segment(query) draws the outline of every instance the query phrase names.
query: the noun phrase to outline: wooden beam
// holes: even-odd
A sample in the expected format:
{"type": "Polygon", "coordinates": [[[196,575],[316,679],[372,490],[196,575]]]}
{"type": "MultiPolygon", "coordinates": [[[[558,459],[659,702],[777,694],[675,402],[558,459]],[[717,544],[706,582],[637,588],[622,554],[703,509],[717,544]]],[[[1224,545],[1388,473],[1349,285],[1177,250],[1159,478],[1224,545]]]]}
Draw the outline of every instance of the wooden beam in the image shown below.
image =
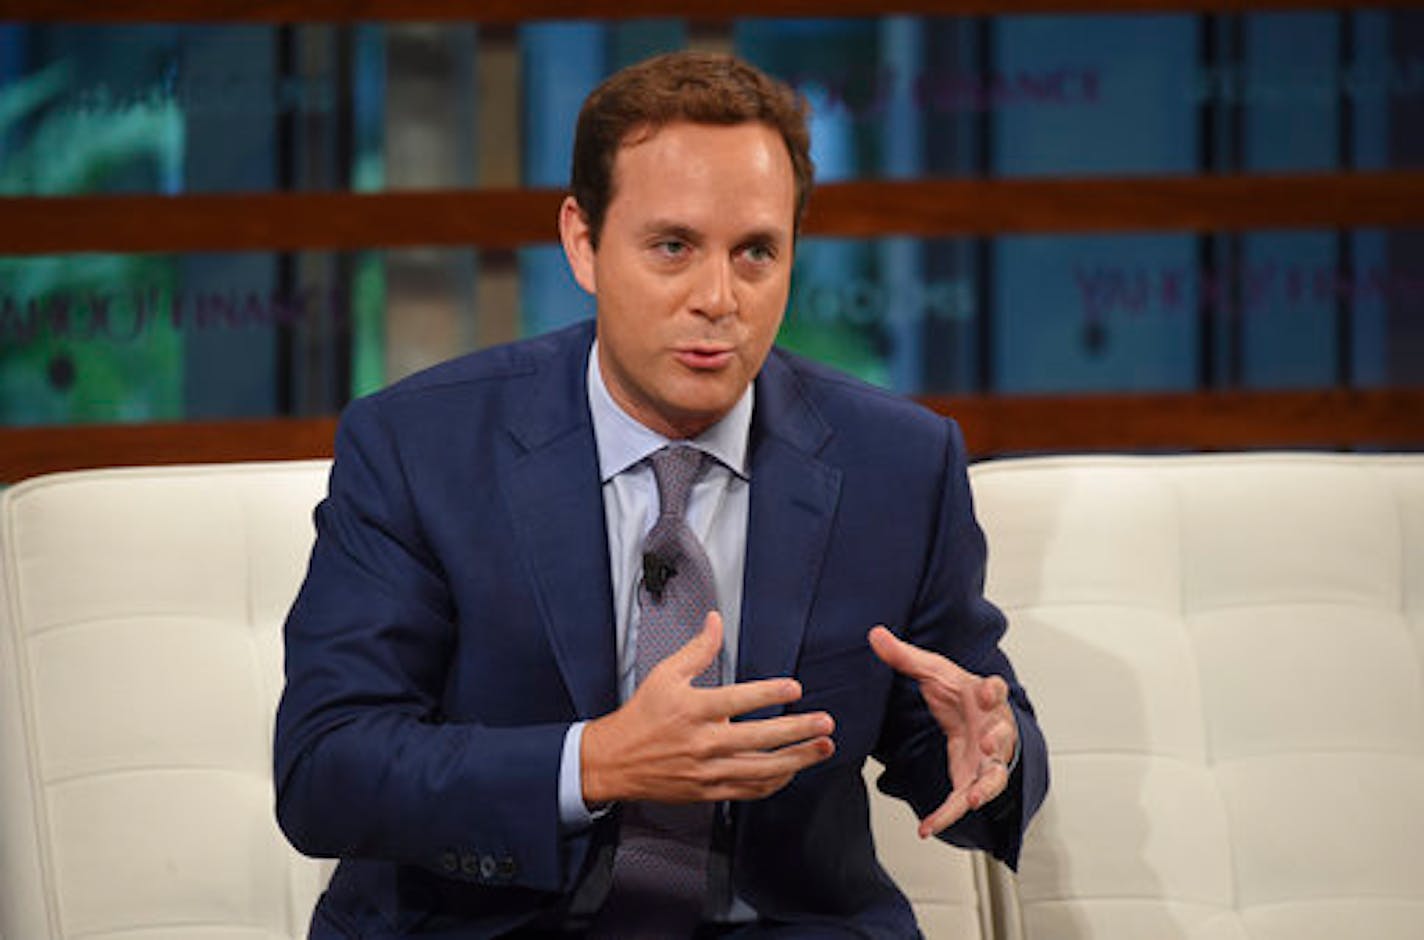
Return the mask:
{"type": "Polygon", "coordinates": [[[954,16],[994,16],[1012,14],[1208,12],[1253,12],[1311,9],[1371,9],[1419,6],[1419,0],[248,0],[6,0],[5,19],[81,23],[268,23],[390,21],[467,21],[503,25],[550,19],[622,19],[670,17],[719,22],[740,17],[868,17],[895,14],[954,16]]]}
{"type": "MultiPolygon", "coordinates": [[[[921,402],[960,421],[974,457],[1024,453],[1105,451],[1206,450],[1378,447],[1424,450],[1424,387],[1395,389],[1024,397],[922,397],[921,402]]],[[[0,482],[9,483],[48,472],[99,467],[316,458],[330,456],[336,418],[243,421],[28,428],[0,428],[0,482]]]]}
{"type": "MultiPolygon", "coordinates": [[[[1416,226],[1424,222],[1424,172],[1213,176],[1204,177],[882,181],[827,184],[814,193],[806,221],[806,234],[866,238],[895,234],[928,237],[999,234],[1158,231],[1195,232],[1262,229],[1416,226]]],[[[556,214],[562,191],[549,189],[486,189],[365,194],[333,193],[145,196],[16,197],[0,199],[0,254],[340,249],[424,246],[466,246],[506,250],[556,239],[556,214]]]]}
{"type": "Polygon", "coordinates": [[[935,410],[955,417],[962,425],[970,452],[976,456],[1047,452],[1277,449],[1377,447],[1424,450],[1424,387],[1371,390],[1251,391],[1202,393],[1019,397],[1006,396],[925,398],[921,401],[935,410]]]}
{"type": "Polygon", "coordinates": [[[116,425],[81,425],[61,427],[0,428],[0,485],[45,473],[104,467],[189,464],[318,458],[331,456],[336,418],[318,418],[116,425]]]}
{"type": "Polygon", "coordinates": [[[861,237],[890,234],[923,236],[1134,231],[1217,231],[1271,228],[1320,228],[1409,225],[1424,221],[1424,172],[1386,172],[1362,174],[1303,174],[1110,178],[886,181],[828,185],[813,194],[806,221],[807,233],[861,237]]]}
{"type": "Polygon", "coordinates": [[[562,193],[553,190],[491,189],[470,191],[404,191],[375,194],[323,193],[242,193],[221,195],[40,197],[1,199],[0,254],[44,254],[103,251],[110,252],[337,249],[453,245],[506,249],[557,239],[556,216],[562,193]]]}

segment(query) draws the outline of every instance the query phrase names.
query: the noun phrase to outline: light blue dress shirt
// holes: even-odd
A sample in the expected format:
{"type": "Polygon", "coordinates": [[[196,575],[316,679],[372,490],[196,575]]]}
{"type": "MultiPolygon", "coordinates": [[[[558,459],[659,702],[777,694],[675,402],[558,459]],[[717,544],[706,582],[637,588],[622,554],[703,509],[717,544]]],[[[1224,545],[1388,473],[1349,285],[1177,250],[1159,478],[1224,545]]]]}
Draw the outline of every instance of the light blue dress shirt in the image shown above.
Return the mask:
{"type": "MultiPolygon", "coordinates": [[[[642,568],[642,545],[660,512],[656,483],[648,457],[673,441],[637,422],[613,400],[602,378],[596,341],[588,359],[587,390],[598,454],[613,589],[620,702],[630,698],[636,685],[636,647],[639,619],[637,591],[642,568]]],[[[714,457],[692,488],[685,519],[708,553],[717,586],[718,608],[724,623],[722,683],[734,682],[737,656],[749,502],[749,481],[746,464],[754,391],[751,385],[724,418],[696,438],[685,441],[714,457]]],[[[587,825],[594,818],[582,800],[579,747],[585,722],[577,722],[566,733],[561,761],[559,793],[561,822],[569,829],[587,825]]]]}

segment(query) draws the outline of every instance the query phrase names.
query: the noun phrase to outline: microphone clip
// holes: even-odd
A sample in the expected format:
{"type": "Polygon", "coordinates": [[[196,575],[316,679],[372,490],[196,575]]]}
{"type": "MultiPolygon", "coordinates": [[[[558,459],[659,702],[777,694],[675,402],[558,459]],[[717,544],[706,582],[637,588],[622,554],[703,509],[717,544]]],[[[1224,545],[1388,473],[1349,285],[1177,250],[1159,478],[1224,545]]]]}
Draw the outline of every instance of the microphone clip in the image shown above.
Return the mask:
{"type": "Polygon", "coordinates": [[[668,560],[653,552],[644,552],[642,557],[643,573],[643,583],[654,601],[660,603],[667,584],[677,572],[676,567],[668,560]]]}

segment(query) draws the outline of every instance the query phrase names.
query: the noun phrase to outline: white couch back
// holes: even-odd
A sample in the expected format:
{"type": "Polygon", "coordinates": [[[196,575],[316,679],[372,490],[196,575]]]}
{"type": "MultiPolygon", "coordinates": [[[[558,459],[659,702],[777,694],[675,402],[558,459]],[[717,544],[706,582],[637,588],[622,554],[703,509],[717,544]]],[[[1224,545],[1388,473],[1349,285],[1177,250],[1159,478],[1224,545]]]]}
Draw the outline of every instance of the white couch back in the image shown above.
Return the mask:
{"type": "Polygon", "coordinates": [[[1008,648],[1039,711],[1052,754],[1051,793],[1026,842],[1018,884],[1021,924],[1030,940],[1213,938],[1418,940],[1424,926],[1424,457],[1234,456],[993,461],[972,470],[978,510],[991,544],[989,593],[1012,617],[1008,648]]]}
{"type": "MultiPolygon", "coordinates": [[[[0,494],[0,932],[0,940],[266,940],[301,937],[330,866],[301,858],[286,845],[275,824],[270,776],[272,718],[282,682],[280,625],[304,572],[312,537],[311,510],[325,491],[327,462],[309,462],[79,472],[33,480],[0,494]]],[[[986,867],[981,857],[918,840],[909,810],[883,796],[872,802],[882,858],[912,898],[929,937],[974,940],[984,935],[986,867]]]]}
{"type": "Polygon", "coordinates": [[[36,479],[2,494],[0,549],[4,575],[0,638],[0,933],[8,940],[47,940],[72,937],[159,940],[266,940],[302,936],[324,871],[288,849],[272,818],[271,727],[281,680],[280,625],[303,572],[311,540],[310,511],[324,489],[325,463],[85,472],[36,479]]]}
{"type": "MultiPolygon", "coordinates": [[[[1028,840],[1014,898],[979,857],[916,840],[905,808],[881,798],[872,805],[883,859],[911,894],[930,940],[1024,933],[1031,940],[1171,938],[1419,938],[1424,907],[1424,457],[1229,457],[1013,460],[972,469],[979,514],[991,541],[989,594],[1012,615],[1008,646],[1037,705],[1052,749],[1054,785],[1028,840]]],[[[0,494],[0,937],[11,940],[77,937],[134,940],[249,940],[299,937],[328,868],[292,853],[271,819],[270,727],[280,683],[280,622],[303,571],[311,537],[310,511],[324,489],[326,463],[318,462],[83,472],[34,480],[0,494]]]]}

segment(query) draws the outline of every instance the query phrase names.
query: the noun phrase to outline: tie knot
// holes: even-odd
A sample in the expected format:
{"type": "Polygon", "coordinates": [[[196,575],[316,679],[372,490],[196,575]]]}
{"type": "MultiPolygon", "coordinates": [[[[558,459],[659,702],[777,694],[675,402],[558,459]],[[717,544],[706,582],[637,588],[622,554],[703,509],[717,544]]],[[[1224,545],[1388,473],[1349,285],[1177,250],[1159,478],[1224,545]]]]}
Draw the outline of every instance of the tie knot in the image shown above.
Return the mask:
{"type": "Polygon", "coordinates": [[[661,515],[683,516],[691,489],[705,462],[705,454],[696,448],[684,445],[674,445],[663,448],[652,455],[651,459],[658,490],[661,515]]]}

